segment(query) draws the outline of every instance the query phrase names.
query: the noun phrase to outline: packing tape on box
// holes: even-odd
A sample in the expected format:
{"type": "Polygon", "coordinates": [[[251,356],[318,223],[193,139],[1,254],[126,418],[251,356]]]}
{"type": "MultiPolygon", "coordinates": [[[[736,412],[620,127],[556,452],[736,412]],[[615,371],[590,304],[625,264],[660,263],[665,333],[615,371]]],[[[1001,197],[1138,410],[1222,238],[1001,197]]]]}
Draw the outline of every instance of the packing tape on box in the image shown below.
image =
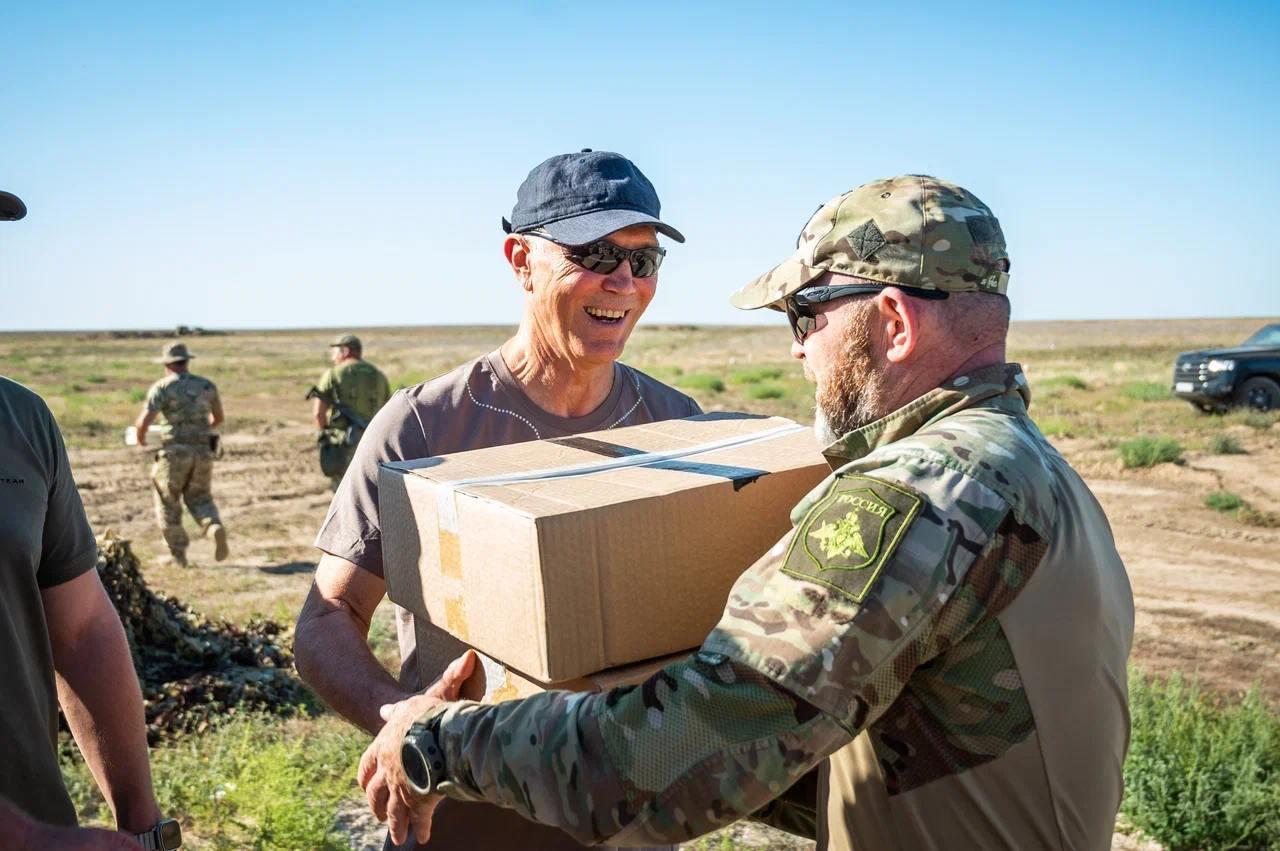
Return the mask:
{"type": "MultiPolygon", "coordinates": [[[[438,482],[437,499],[437,511],[440,537],[443,542],[447,533],[456,538],[458,528],[455,494],[460,488],[478,486],[496,486],[582,476],[624,468],[648,466],[662,466],[670,462],[712,452],[761,442],[798,431],[807,430],[806,426],[789,423],[784,426],[747,435],[740,435],[678,449],[622,455],[603,461],[585,464],[572,464],[559,467],[512,474],[502,474],[438,482]]],[[[699,472],[699,465],[687,463],[666,467],[689,472],[699,472]]],[[[459,559],[458,563],[447,566],[441,561],[442,572],[448,570],[460,575],[460,554],[449,553],[459,559]]],[[[725,469],[722,465],[706,464],[706,472],[717,475],[725,469]]]]}
{"type": "Polygon", "coordinates": [[[495,703],[509,700],[518,696],[518,688],[512,681],[507,668],[483,653],[477,653],[484,672],[486,686],[483,701],[489,703],[495,703]]]}

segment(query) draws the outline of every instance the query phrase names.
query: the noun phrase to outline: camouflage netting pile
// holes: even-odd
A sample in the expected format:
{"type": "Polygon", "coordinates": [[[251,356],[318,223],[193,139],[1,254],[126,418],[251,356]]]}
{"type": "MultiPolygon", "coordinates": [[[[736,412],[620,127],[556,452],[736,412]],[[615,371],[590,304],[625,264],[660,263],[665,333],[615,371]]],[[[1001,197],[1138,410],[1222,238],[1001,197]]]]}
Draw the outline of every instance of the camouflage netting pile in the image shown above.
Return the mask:
{"type": "Polygon", "coordinates": [[[245,626],[208,620],[176,600],[149,590],[128,541],[108,532],[98,538],[98,571],[123,623],[142,686],[149,740],[154,744],[160,739],[206,728],[211,719],[231,711],[266,710],[288,714],[311,703],[310,694],[292,674],[291,629],[270,621],[251,621],[245,626]]]}

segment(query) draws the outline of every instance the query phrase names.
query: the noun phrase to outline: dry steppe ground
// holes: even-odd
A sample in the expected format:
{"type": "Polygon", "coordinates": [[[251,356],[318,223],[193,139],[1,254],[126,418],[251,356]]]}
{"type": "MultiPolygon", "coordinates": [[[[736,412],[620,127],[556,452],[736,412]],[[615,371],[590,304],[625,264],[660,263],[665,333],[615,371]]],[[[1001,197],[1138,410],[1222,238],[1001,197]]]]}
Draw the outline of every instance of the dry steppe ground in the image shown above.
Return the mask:
{"type": "MultiPolygon", "coordinates": [[[[1280,700],[1280,494],[1280,428],[1275,415],[1206,416],[1168,395],[1173,356],[1184,349],[1237,343],[1268,319],[1014,323],[1009,358],[1024,364],[1033,390],[1032,416],[1085,478],[1106,509],[1132,580],[1138,610],[1134,662],[1143,671],[1193,673],[1216,691],[1235,694],[1257,681],[1272,701],[1280,700]],[[1183,446],[1183,463],[1125,470],[1116,447],[1138,436],[1170,437],[1183,446]],[[1212,491],[1231,491],[1250,505],[1250,513],[1214,511],[1203,500],[1212,491]],[[1226,443],[1236,445],[1240,454],[1218,454],[1226,443]]],[[[239,620],[259,615],[291,622],[309,585],[317,553],[310,545],[330,499],[326,481],[317,470],[306,390],[322,371],[331,330],[289,330],[187,338],[197,357],[192,368],[219,384],[228,418],[213,490],[231,534],[232,558],[215,565],[208,541],[193,544],[194,568],[168,566],[153,514],[146,456],[122,445],[122,431],[136,414],[146,388],[162,372],[155,359],[165,338],[118,337],[103,333],[0,334],[0,373],[30,386],[45,397],[64,428],[77,480],[93,525],[132,539],[154,588],[181,598],[207,614],[239,620]]],[[[691,393],[707,410],[752,410],[810,421],[813,395],[788,351],[789,333],[782,323],[762,328],[670,326],[638,329],[625,360],[691,393]]],[[[393,387],[411,385],[496,346],[512,329],[493,327],[359,329],[370,359],[388,374],[393,387]]],[[[389,612],[381,611],[371,639],[382,659],[394,658],[394,632],[389,612]]]]}

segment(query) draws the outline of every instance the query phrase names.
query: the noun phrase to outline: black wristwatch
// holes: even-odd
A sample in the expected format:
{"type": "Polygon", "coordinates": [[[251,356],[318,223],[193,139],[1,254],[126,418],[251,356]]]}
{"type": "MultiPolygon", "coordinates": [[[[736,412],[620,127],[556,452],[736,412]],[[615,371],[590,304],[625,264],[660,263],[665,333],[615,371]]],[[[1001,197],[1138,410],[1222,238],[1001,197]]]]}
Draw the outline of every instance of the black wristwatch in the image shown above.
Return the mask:
{"type": "Polygon", "coordinates": [[[441,714],[437,714],[425,722],[415,722],[409,729],[402,743],[401,756],[404,772],[413,790],[420,795],[437,794],[446,778],[443,752],[440,746],[438,733],[441,714]]]}
{"type": "Polygon", "coordinates": [[[162,819],[149,830],[141,833],[135,834],[135,838],[145,851],[170,851],[180,848],[182,843],[180,824],[175,819],[162,819]]]}

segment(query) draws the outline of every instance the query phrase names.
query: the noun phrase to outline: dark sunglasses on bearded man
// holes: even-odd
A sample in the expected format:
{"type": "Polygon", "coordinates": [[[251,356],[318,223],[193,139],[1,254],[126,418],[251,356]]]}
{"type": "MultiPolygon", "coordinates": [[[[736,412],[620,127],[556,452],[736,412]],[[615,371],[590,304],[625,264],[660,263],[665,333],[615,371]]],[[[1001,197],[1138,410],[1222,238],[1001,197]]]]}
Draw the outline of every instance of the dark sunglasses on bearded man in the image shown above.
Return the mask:
{"type": "MultiPolygon", "coordinates": [[[[885,288],[881,285],[869,284],[850,284],[852,285],[817,286],[807,287],[796,292],[784,299],[784,309],[795,339],[798,343],[803,343],[808,334],[816,328],[817,314],[812,308],[817,305],[858,294],[874,294],[885,288]]],[[[906,294],[926,299],[937,300],[948,298],[948,291],[906,287],[898,287],[906,294]]]]}

